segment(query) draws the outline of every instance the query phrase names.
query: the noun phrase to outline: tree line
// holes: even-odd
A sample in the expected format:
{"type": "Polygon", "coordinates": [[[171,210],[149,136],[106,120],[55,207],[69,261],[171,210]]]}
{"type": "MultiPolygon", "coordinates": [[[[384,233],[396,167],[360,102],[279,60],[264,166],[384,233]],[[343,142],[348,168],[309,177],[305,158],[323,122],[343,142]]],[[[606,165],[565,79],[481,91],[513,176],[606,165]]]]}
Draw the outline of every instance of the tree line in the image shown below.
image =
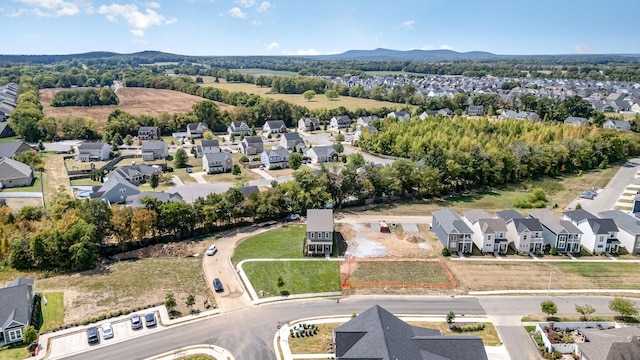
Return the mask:
{"type": "Polygon", "coordinates": [[[111,105],[116,105],[119,103],[119,99],[113,90],[109,86],[98,89],[90,88],[78,90],[60,91],[54,95],[51,102],[51,106],[55,107],[74,106],[88,106],[111,105]]]}

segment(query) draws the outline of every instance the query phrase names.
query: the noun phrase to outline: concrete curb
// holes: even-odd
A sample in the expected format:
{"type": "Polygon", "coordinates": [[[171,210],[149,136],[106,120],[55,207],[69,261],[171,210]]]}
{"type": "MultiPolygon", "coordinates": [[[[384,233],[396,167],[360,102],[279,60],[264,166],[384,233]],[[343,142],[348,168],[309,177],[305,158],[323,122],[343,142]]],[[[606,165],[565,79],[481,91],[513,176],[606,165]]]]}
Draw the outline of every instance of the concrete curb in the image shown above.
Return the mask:
{"type": "Polygon", "coordinates": [[[470,291],[467,293],[471,296],[494,295],[528,294],[540,295],[541,294],[582,294],[587,293],[610,294],[619,293],[636,294],[640,294],[640,290],[626,289],[554,289],[550,290],[503,290],[481,291],[470,291]]]}
{"type": "Polygon", "coordinates": [[[148,360],[168,360],[186,356],[191,355],[199,354],[203,354],[210,355],[217,359],[222,360],[235,360],[232,354],[227,350],[223,348],[218,346],[208,345],[193,345],[168,352],[158,355],[151,357],[145,359],[148,360]]]}

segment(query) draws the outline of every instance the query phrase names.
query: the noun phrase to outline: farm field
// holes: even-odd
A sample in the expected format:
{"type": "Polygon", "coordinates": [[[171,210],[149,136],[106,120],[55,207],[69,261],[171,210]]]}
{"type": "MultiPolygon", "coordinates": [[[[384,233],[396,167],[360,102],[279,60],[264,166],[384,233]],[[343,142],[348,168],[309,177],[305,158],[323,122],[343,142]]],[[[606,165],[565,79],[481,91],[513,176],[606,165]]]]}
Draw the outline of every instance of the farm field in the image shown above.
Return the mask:
{"type": "Polygon", "coordinates": [[[322,94],[318,94],[312,101],[308,101],[303,98],[302,94],[280,94],[270,93],[271,88],[267,87],[260,87],[252,84],[242,83],[229,83],[222,79],[218,83],[214,83],[215,78],[204,76],[202,86],[210,86],[236,92],[245,92],[250,94],[254,94],[278,100],[282,100],[311,109],[323,108],[332,109],[342,107],[352,111],[361,108],[378,108],[385,107],[399,109],[404,105],[402,104],[368,99],[354,98],[342,95],[339,99],[330,101],[322,94]]]}
{"type": "MultiPolygon", "coordinates": [[[[39,95],[43,108],[44,115],[48,117],[63,118],[74,116],[86,116],[94,118],[98,121],[98,130],[102,130],[103,125],[106,123],[108,116],[113,110],[118,109],[133,115],[159,115],[165,112],[171,114],[183,113],[191,111],[194,104],[204,100],[203,98],[171,90],[161,89],[139,88],[123,88],[119,89],[117,94],[120,100],[119,105],[84,107],[73,106],[71,107],[59,107],[55,108],[50,106],[51,101],[55,93],[68,89],[53,88],[40,90],[39,95]]],[[[221,111],[233,108],[233,106],[221,103],[216,103],[219,107],[221,111]]]]}

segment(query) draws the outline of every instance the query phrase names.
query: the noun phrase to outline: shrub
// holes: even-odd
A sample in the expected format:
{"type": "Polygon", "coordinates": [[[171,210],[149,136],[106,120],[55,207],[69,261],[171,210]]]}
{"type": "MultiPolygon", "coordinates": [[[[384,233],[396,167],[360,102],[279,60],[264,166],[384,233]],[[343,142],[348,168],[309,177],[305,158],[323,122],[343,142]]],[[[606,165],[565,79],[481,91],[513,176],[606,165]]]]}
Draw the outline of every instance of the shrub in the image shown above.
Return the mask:
{"type": "Polygon", "coordinates": [[[451,255],[450,251],[446,248],[443,248],[441,252],[442,256],[447,256],[447,257],[451,255]]]}

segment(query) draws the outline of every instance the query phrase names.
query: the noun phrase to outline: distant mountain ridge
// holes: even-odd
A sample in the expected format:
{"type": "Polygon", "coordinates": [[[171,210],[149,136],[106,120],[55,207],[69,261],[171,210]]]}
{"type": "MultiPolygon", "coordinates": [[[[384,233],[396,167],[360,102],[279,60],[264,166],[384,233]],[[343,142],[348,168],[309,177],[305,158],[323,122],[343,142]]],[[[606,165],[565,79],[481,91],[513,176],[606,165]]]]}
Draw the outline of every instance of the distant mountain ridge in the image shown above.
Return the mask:
{"type": "Polygon", "coordinates": [[[373,50],[350,50],[340,54],[312,56],[310,58],[333,60],[424,60],[460,60],[465,59],[469,60],[482,59],[493,59],[501,56],[488,52],[479,51],[461,52],[446,49],[430,50],[422,50],[418,49],[405,51],[378,48],[373,50]]]}

